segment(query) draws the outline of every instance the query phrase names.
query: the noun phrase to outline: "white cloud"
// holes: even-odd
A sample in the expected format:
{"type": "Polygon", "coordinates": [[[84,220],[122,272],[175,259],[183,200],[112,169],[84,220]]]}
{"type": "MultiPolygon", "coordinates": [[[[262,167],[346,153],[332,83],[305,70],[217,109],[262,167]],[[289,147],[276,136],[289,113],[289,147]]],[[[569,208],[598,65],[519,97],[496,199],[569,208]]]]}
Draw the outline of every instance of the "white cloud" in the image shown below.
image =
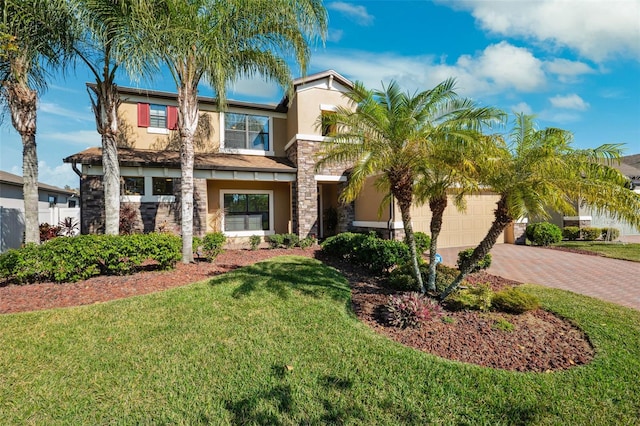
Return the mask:
{"type": "Polygon", "coordinates": [[[313,61],[317,68],[326,69],[338,69],[352,79],[362,81],[367,87],[376,88],[380,87],[382,80],[386,83],[393,79],[407,90],[424,90],[432,87],[450,77],[456,78],[458,93],[464,96],[488,95],[506,92],[532,92],[544,88],[546,84],[543,62],[536,58],[526,49],[501,42],[473,55],[462,55],[452,64],[443,63],[440,59],[432,56],[419,56],[407,57],[389,53],[378,54],[354,51],[342,52],[335,56],[324,54],[314,55],[313,61]]]}
{"type": "Polygon", "coordinates": [[[530,105],[529,105],[525,102],[521,102],[519,103],[511,106],[510,108],[513,113],[523,113],[527,115],[529,115],[533,113],[533,111],[530,105]]]}
{"type": "Polygon", "coordinates": [[[585,102],[581,97],[576,94],[570,94],[565,96],[559,95],[555,96],[549,99],[553,107],[567,109],[572,109],[576,110],[583,111],[589,108],[589,103],[585,102]]]}
{"type": "Polygon", "coordinates": [[[344,31],[340,29],[333,29],[331,28],[328,30],[327,41],[332,42],[339,42],[342,38],[344,34],[344,31]]]}
{"type": "Polygon", "coordinates": [[[63,107],[58,104],[50,102],[39,102],[38,108],[41,112],[72,119],[78,121],[94,121],[95,119],[90,111],[76,111],[63,107]]]}
{"type": "Polygon", "coordinates": [[[264,81],[261,76],[256,76],[252,78],[241,78],[229,85],[227,89],[228,91],[227,95],[229,99],[242,100],[246,98],[253,99],[267,99],[271,101],[278,99],[282,92],[276,83],[264,81]]]}
{"type": "Polygon", "coordinates": [[[56,141],[61,141],[74,144],[86,146],[101,146],[101,138],[96,130],[78,130],[80,131],[64,132],[58,132],[42,133],[39,138],[46,140],[48,139],[56,141]]]}
{"type": "Polygon", "coordinates": [[[336,11],[346,16],[350,19],[354,21],[358,24],[362,26],[368,26],[373,24],[374,17],[368,13],[366,7],[362,6],[358,6],[348,3],[340,1],[336,1],[327,4],[327,9],[336,11]]]}
{"type": "Polygon", "coordinates": [[[586,74],[594,74],[598,72],[588,65],[582,62],[569,60],[560,58],[558,58],[545,62],[545,69],[550,73],[555,74],[560,82],[567,83],[577,82],[579,76],[586,74]]]}
{"type": "Polygon", "coordinates": [[[67,185],[72,188],[79,188],[79,177],[72,169],[71,164],[63,164],[53,167],[49,166],[45,161],[39,161],[38,168],[38,180],[39,182],[63,188],[67,185]]]}
{"type": "Polygon", "coordinates": [[[489,1],[453,0],[438,0],[457,9],[469,10],[479,23],[482,28],[490,32],[510,37],[521,37],[535,40],[550,48],[565,47],[576,50],[584,57],[601,62],[618,55],[625,56],[640,60],[640,3],[636,0],[590,0],[489,1]]]}

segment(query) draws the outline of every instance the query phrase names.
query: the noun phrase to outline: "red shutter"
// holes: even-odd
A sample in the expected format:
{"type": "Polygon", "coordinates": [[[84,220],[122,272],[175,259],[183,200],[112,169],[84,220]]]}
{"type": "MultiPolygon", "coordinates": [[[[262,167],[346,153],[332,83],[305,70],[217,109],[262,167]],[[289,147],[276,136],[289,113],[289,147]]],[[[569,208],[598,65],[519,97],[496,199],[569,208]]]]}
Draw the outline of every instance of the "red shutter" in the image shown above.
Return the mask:
{"type": "Polygon", "coordinates": [[[167,128],[171,130],[176,130],[178,126],[177,127],[178,121],[178,114],[177,107],[173,106],[167,106],[167,128]]]}
{"type": "Polygon", "coordinates": [[[141,127],[149,127],[150,125],[150,105],[145,103],[138,103],[138,126],[141,127]]]}

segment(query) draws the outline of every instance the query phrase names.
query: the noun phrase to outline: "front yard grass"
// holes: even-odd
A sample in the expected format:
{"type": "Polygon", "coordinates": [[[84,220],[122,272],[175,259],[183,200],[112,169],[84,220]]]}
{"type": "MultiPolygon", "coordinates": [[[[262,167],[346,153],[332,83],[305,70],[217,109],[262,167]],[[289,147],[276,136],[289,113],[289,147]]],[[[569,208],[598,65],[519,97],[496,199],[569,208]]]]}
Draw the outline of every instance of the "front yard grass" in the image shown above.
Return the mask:
{"type": "Polygon", "coordinates": [[[515,373],[453,362],[411,349],[378,335],[357,320],[350,310],[350,291],[347,281],[336,271],[310,258],[282,257],[231,272],[207,281],[155,294],[88,306],[0,316],[0,417],[5,424],[249,424],[289,425],[306,424],[591,424],[636,424],[640,415],[640,312],[563,291],[528,285],[524,289],[538,296],[546,308],[574,321],[587,333],[598,353],[591,364],[560,372],[540,373],[515,373]]]}
{"type": "Polygon", "coordinates": [[[640,243],[626,243],[604,242],[563,242],[555,245],[555,246],[560,247],[573,248],[592,252],[600,254],[606,257],[640,262],[640,243]]]}

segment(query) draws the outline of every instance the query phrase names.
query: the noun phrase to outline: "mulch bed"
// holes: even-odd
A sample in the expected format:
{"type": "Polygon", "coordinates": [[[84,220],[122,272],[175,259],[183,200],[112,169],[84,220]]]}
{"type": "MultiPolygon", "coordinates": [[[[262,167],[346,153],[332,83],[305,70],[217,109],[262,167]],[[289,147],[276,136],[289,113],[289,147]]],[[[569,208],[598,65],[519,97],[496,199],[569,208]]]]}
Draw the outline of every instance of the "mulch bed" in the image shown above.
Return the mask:
{"type": "MultiPolygon", "coordinates": [[[[338,262],[323,258],[317,249],[227,250],[212,263],[202,261],[187,265],[180,263],[171,271],[146,270],[129,276],[98,276],[85,281],[64,284],[44,283],[20,286],[6,285],[0,287],[0,313],[12,313],[90,304],[155,292],[203,280],[246,265],[278,255],[299,255],[318,258],[341,271],[351,283],[353,309],[359,319],[376,331],[407,346],[449,359],[507,370],[545,372],[565,369],[590,362],[595,353],[585,335],[571,323],[547,311],[538,310],[520,315],[498,313],[446,312],[447,321],[434,320],[417,329],[401,329],[387,326],[382,314],[383,308],[392,292],[382,287],[379,278],[370,276],[344,262],[338,262]],[[495,327],[500,318],[514,325],[513,331],[504,331],[495,327]]],[[[494,290],[519,283],[482,272],[470,276],[471,283],[488,282],[494,290]]]]}

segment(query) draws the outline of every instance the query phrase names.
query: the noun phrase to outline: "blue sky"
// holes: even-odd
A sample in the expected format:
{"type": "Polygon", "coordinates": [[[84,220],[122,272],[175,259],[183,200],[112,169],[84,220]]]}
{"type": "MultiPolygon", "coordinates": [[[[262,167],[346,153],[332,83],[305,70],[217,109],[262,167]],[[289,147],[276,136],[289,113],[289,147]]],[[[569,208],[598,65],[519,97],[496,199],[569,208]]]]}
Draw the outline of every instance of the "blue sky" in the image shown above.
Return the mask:
{"type": "MultiPolygon", "coordinates": [[[[367,0],[361,1],[324,1],[330,16],[327,43],[314,45],[308,74],[332,68],[352,81],[359,80],[372,89],[395,80],[407,91],[427,90],[450,76],[457,78],[457,92],[478,102],[505,110],[536,114],[540,127],[559,127],[574,132],[574,146],[578,148],[596,147],[604,143],[626,143],[626,154],[640,153],[640,0],[528,0],[472,1],[367,0]]],[[[37,135],[40,181],[51,185],[77,187],[79,180],[62,158],[100,143],[85,86],[91,75],[80,67],[66,76],[56,75],[39,102],[37,135]]],[[[0,129],[0,169],[22,175],[22,149],[20,139],[6,114],[0,129]]],[[[277,87],[255,80],[238,82],[229,89],[228,98],[276,104],[283,94],[277,87]]],[[[150,82],[132,82],[124,75],[118,81],[118,85],[150,88],[175,92],[174,83],[168,75],[158,75],[150,82]]],[[[201,86],[200,94],[214,95],[208,87],[201,86]]],[[[293,68],[293,76],[299,76],[299,69],[293,68]]]]}

